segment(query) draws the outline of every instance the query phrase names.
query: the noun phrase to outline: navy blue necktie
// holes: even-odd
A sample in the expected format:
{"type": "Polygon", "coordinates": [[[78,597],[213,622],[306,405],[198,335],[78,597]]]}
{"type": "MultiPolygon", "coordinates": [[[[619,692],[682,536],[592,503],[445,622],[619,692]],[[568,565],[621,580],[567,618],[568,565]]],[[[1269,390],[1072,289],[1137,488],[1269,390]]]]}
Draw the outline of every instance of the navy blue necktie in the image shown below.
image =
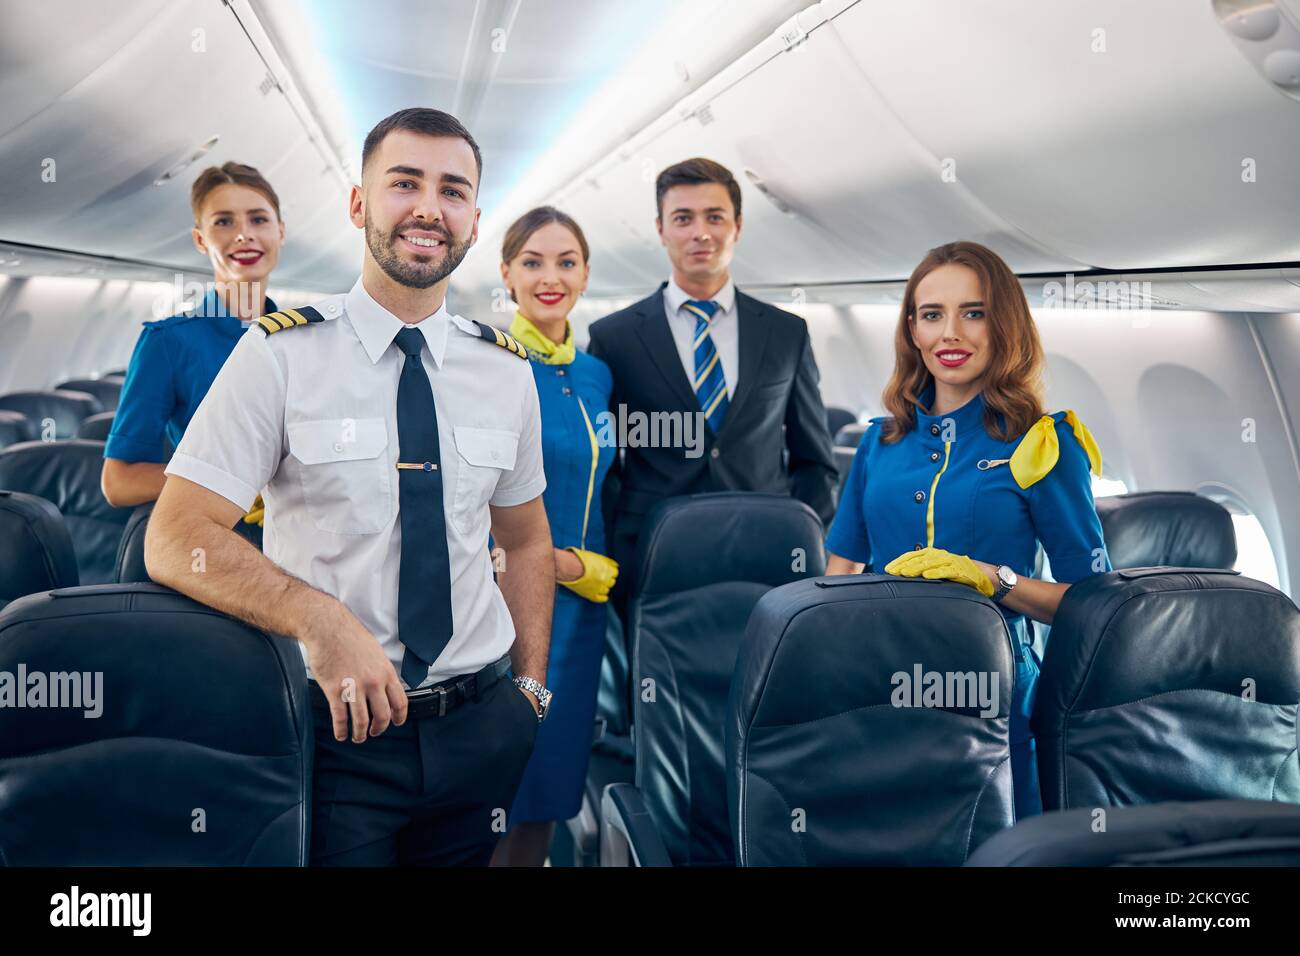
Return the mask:
{"type": "Polygon", "coordinates": [[[702,411],[715,435],[720,432],[729,402],[723,369],[720,358],[709,332],[709,324],[720,304],[713,300],[688,300],[683,306],[696,320],[693,348],[695,371],[693,378],[693,386],[702,411]]]}
{"type": "Polygon", "coordinates": [[[398,637],[406,648],[401,667],[401,678],[413,689],[427,679],[429,669],[449,642],[453,631],[450,567],[445,518],[437,416],[431,385],[420,356],[425,340],[420,330],[409,326],[399,332],[394,340],[406,357],[399,382],[397,406],[399,453],[399,513],[401,532],[398,608],[398,637]]]}

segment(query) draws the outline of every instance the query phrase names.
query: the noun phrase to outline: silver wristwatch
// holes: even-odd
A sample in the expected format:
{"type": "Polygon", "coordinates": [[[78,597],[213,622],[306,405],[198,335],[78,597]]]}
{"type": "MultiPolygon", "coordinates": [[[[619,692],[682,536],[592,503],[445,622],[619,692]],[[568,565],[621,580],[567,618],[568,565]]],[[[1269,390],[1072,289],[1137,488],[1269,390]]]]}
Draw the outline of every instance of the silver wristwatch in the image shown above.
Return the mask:
{"type": "Polygon", "coordinates": [[[1002,565],[995,569],[999,582],[996,590],[992,597],[993,602],[1000,603],[1004,597],[1012,591],[1018,582],[1018,575],[1008,566],[1002,565]]]}
{"type": "Polygon", "coordinates": [[[552,693],[543,685],[533,678],[524,676],[517,676],[513,678],[513,683],[522,690],[527,690],[537,697],[541,708],[538,718],[539,722],[545,718],[552,698],[552,693]]]}

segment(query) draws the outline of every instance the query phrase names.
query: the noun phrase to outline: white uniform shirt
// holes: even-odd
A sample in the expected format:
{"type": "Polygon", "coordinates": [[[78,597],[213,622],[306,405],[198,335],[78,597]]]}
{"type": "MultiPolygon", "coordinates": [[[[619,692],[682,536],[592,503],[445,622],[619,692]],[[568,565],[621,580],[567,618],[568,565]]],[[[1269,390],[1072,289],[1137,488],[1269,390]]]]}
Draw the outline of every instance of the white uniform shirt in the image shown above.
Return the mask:
{"type": "MultiPolygon", "coordinates": [[[[166,471],[202,485],[247,510],[261,488],[265,505],[264,548],[267,557],[286,571],[342,601],[376,637],[399,673],[405,648],[397,634],[400,551],[397,391],[405,356],[392,342],[405,325],[366,293],[360,279],[350,292],[314,305],[326,321],[267,334],[255,325],[240,339],[190,423],[166,471]]],[[[448,313],[445,306],[417,324],[429,347],[422,355],[437,411],[451,580],[453,637],[430,670],[426,684],[477,671],[509,651],[515,637],[512,621],[494,578],[488,543],[491,506],[516,506],[540,496],[545,487],[536,386],[529,362],[480,337],[474,323],[448,313]]]]}
{"type": "MultiPolygon", "coordinates": [[[[712,297],[720,306],[709,323],[709,332],[722,365],[729,398],[734,398],[739,376],[739,329],[734,282],[730,280],[712,297]]],[[[689,382],[695,382],[694,340],[697,316],[681,307],[693,298],[670,278],[663,294],[668,323],[689,382]]]]}

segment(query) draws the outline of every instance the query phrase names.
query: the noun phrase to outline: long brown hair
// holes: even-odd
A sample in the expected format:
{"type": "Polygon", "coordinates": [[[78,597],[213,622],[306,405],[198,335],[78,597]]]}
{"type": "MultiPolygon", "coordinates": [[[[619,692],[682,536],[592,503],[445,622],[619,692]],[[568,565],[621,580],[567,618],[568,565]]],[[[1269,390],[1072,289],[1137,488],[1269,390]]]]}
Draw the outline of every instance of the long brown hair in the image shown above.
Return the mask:
{"type": "Polygon", "coordinates": [[[922,279],[937,267],[955,263],[973,269],[981,284],[992,357],[983,378],[984,426],[990,435],[1006,442],[1022,436],[1043,414],[1043,385],[1044,351],[1022,287],[1007,264],[992,250],[973,242],[959,240],[930,250],[907,281],[895,335],[895,367],[881,399],[893,419],[885,424],[882,442],[897,442],[916,426],[916,405],[933,378],[911,336],[911,325],[916,319],[916,289],[922,279]]]}

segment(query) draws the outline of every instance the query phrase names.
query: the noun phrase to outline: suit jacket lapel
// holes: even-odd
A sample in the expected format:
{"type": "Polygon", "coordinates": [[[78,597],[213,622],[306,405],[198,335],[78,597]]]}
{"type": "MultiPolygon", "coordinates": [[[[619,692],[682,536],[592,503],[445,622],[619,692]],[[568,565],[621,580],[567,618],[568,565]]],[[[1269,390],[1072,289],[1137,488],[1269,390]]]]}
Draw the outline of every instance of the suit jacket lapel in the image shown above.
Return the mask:
{"type": "Polygon", "coordinates": [[[684,408],[690,410],[698,410],[698,400],[680,360],[676,343],[672,335],[665,312],[662,290],[666,284],[656,293],[639,304],[637,309],[641,319],[634,326],[646,352],[684,408]]]}
{"type": "Polygon", "coordinates": [[[757,387],[765,351],[772,328],[763,313],[764,307],[762,303],[737,291],[736,301],[739,332],[739,378],[735,394],[731,397],[722,427],[724,431],[739,417],[739,411],[747,398],[757,387]]]}

